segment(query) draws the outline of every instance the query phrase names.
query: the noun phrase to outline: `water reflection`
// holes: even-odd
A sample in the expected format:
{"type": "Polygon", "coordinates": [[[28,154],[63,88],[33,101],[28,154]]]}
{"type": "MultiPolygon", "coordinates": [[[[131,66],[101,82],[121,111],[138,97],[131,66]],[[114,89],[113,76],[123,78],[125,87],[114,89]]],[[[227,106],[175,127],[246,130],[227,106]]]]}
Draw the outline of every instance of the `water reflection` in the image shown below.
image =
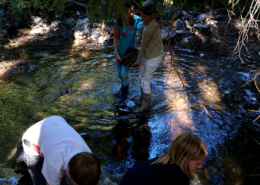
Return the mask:
{"type": "MultiPolygon", "coordinates": [[[[211,61],[203,62],[197,58],[190,51],[175,51],[172,59],[167,53],[163,62],[155,73],[151,83],[152,91],[152,108],[150,113],[140,113],[135,111],[138,106],[141,94],[140,87],[137,81],[137,75],[140,69],[131,68],[131,83],[129,95],[123,106],[119,102],[115,94],[119,91],[120,87],[114,63],[113,47],[101,48],[96,47],[86,48],[86,43],[57,42],[48,41],[28,45],[27,50],[17,49],[10,51],[7,60],[11,61],[19,59],[29,61],[34,70],[25,70],[21,68],[14,71],[8,76],[0,79],[0,118],[2,125],[0,129],[1,163],[5,161],[25,130],[32,124],[48,116],[55,114],[63,116],[82,136],[92,150],[102,161],[107,170],[113,173],[122,173],[128,168],[138,163],[166,152],[172,140],[181,133],[188,130],[193,132],[197,135],[206,143],[209,155],[204,164],[204,169],[201,173],[204,181],[213,184],[219,184],[230,181],[234,184],[238,182],[249,181],[245,174],[252,174],[259,163],[251,161],[257,161],[257,147],[255,141],[250,138],[251,134],[255,139],[259,140],[259,124],[253,124],[246,119],[245,112],[236,112],[249,104],[240,105],[242,99],[234,100],[228,98],[224,92],[231,91],[232,82],[224,83],[231,78],[225,78],[228,73],[221,73],[213,79],[214,70],[211,61]],[[235,174],[244,178],[235,178],[229,179],[229,174],[235,174]],[[245,151],[241,151],[239,145],[243,146],[245,151]]],[[[243,95],[246,100],[250,98],[257,104],[256,93],[252,97],[252,92],[247,89],[243,95]]],[[[234,79],[239,79],[235,73],[234,79]]]]}

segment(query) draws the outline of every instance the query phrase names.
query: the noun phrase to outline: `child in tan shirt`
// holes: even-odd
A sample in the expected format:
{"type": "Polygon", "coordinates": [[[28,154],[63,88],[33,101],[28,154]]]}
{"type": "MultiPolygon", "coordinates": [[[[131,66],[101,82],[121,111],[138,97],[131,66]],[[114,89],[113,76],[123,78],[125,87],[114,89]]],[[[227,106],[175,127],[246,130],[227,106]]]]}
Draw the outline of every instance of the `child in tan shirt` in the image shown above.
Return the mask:
{"type": "Polygon", "coordinates": [[[138,61],[131,66],[133,67],[137,67],[141,64],[141,68],[138,76],[138,80],[141,86],[142,92],[142,102],[141,109],[144,111],[149,109],[149,107],[151,96],[151,90],[150,83],[154,73],[160,64],[162,60],[163,49],[163,44],[161,36],[161,30],[159,25],[154,19],[156,11],[156,7],[154,3],[150,1],[145,1],[147,2],[143,3],[140,9],[141,17],[145,25],[138,25],[139,29],[139,33],[142,32],[142,41],[137,60],[138,61]]]}

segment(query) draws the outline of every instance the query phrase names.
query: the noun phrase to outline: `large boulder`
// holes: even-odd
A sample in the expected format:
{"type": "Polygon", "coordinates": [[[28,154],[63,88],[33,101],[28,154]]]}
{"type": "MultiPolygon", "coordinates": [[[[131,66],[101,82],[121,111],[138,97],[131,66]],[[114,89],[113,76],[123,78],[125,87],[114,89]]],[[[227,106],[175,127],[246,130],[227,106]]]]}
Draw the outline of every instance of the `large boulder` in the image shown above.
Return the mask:
{"type": "Polygon", "coordinates": [[[78,21],[75,28],[74,33],[74,37],[77,39],[83,39],[89,36],[91,36],[92,31],[90,25],[89,19],[87,18],[83,19],[78,20],[78,21]]]}

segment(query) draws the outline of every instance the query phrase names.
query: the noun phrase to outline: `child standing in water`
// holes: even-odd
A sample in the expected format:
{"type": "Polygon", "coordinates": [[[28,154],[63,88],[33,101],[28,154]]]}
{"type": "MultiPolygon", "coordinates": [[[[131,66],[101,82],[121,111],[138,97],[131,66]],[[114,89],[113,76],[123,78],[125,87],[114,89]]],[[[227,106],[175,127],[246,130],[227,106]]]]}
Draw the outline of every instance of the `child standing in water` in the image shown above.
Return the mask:
{"type": "Polygon", "coordinates": [[[134,15],[134,8],[130,1],[126,1],[121,8],[121,16],[117,18],[114,22],[114,45],[116,57],[116,66],[118,74],[119,77],[122,83],[121,91],[123,98],[127,95],[129,87],[129,71],[130,67],[126,67],[120,63],[122,57],[128,48],[136,48],[135,38],[137,30],[137,27],[138,23],[142,21],[140,17],[136,15],[134,15]]]}
{"type": "Polygon", "coordinates": [[[189,185],[189,181],[195,178],[190,174],[200,167],[208,153],[205,145],[201,139],[189,132],[185,132],[178,136],[172,143],[168,151],[164,155],[159,158],[155,158],[141,163],[127,171],[121,180],[119,185],[156,185],[160,184],[165,185],[189,185]]]}
{"type": "Polygon", "coordinates": [[[161,29],[159,24],[155,21],[156,7],[154,3],[150,1],[147,1],[141,5],[140,11],[141,17],[144,23],[138,25],[138,32],[142,34],[142,41],[137,60],[138,61],[131,66],[133,67],[137,67],[141,64],[141,68],[138,76],[138,80],[141,86],[142,92],[142,101],[141,110],[148,110],[149,108],[151,96],[151,90],[150,83],[154,73],[160,64],[162,60],[162,56],[164,48],[163,49],[163,44],[161,36],[161,29]]]}

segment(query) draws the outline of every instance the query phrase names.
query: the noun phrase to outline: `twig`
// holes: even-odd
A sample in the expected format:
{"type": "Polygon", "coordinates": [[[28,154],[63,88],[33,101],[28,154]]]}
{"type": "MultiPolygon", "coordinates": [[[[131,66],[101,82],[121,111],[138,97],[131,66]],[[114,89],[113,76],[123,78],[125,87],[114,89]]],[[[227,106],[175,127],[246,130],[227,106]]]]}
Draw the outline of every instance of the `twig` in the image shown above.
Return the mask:
{"type": "MultiPolygon", "coordinates": [[[[255,112],[260,112],[259,110],[252,110],[248,109],[248,111],[255,112]]],[[[254,121],[254,122],[260,118],[260,114],[254,121]]]]}
{"type": "Polygon", "coordinates": [[[206,108],[203,104],[201,104],[199,105],[203,108],[210,118],[213,118],[209,113],[206,108]]]}
{"type": "Polygon", "coordinates": [[[140,8],[140,5],[134,0],[132,0],[134,3],[135,4],[139,7],[137,8],[140,8]]]}
{"type": "Polygon", "coordinates": [[[255,175],[255,171],[260,168],[258,166],[253,172],[252,176],[251,176],[253,179],[253,176],[260,176],[260,174],[255,175]]]}
{"type": "Polygon", "coordinates": [[[258,120],[260,118],[260,114],[254,121],[254,122],[258,120]]]}
{"type": "Polygon", "coordinates": [[[257,140],[252,137],[250,137],[254,140],[260,145],[260,144],[257,140]]]}
{"type": "Polygon", "coordinates": [[[255,112],[260,112],[260,110],[254,110],[248,109],[248,111],[255,112]]]}
{"type": "Polygon", "coordinates": [[[254,80],[256,79],[256,78],[260,73],[260,68],[255,75],[253,79],[252,79],[248,82],[246,84],[242,85],[242,87],[248,84],[254,80]]]}
{"type": "Polygon", "coordinates": [[[253,0],[251,3],[251,5],[247,14],[244,19],[242,16],[242,12],[243,14],[244,8],[242,11],[240,16],[242,21],[242,25],[240,30],[238,39],[237,44],[233,52],[237,53],[237,52],[239,53],[239,57],[242,63],[243,63],[243,59],[241,57],[241,50],[243,47],[243,46],[247,47],[245,45],[245,41],[248,41],[248,34],[249,28],[254,27],[257,31],[258,29],[258,22],[254,17],[258,14],[259,16],[258,8],[259,10],[259,4],[260,3],[256,2],[260,0],[253,0]]]}

